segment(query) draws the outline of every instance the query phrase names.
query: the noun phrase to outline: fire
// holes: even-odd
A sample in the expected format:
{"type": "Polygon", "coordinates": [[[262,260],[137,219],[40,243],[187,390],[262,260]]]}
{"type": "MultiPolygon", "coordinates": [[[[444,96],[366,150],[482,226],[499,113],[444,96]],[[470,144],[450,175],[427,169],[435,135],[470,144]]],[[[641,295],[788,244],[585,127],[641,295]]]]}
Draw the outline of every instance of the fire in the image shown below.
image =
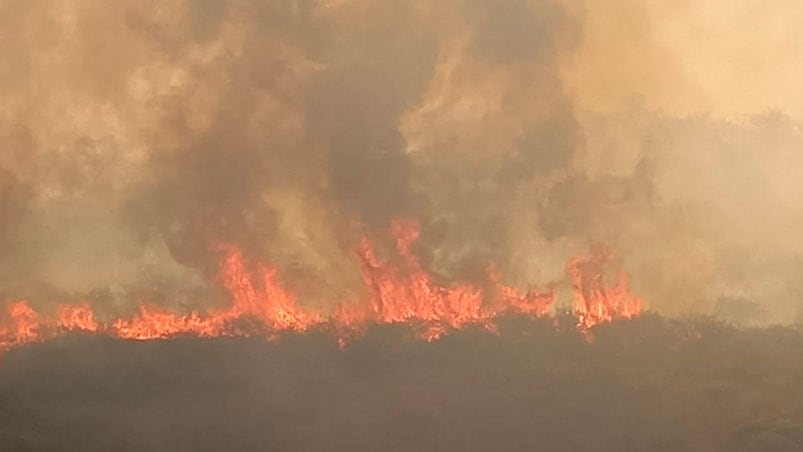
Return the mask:
{"type": "Polygon", "coordinates": [[[9,325],[0,326],[0,332],[4,337],[0,341],[0,345],[7,346],[14,345],[18,343],[32,342],[38,339],[39,315],[30,307],[26,301],[17,301],[9,304],[7,308],[8,314],[10,320],[9,325]]]}
{"type": "Polygon", "coordinates": [[[38,341],[46,338],[55,336],[63,332],[75,331],[98,332],[99,326],[90,307],[86,304],[76,305],[60,305],[55,318],[44,317],[32,309],[26,301],[16,301],[10,303],[6,306],[5,321],[0,320],[0,352],[18,345],[38,341]]]}
{"type": "Polygon", "coordinates": [[[602,250],[590,256],[579,256],[571,259],[567,267],[567,271],[572,278],[574,297],[574,311],[577,321],[578,328],[587,330],[601,323],[612,321],[619,318],[629,319],[639,315],[643,309],[643,301],[629,292],[628,280],[626,273],[622,272],[617,283],[612,287],[606,287],[604,276],[605,265],[611,255],[608,251],[602,250]]]}
{"type": "Polygon", "coordinates": [[[320,316],[297,306],[293,295],[283,288],[278,278],[278,269],[262,266],[258,267],[256,276],[249,272],[241,250],[232,245],[218,245],[218,249],[225,252],[218,279],[230,294],[233,303],[226,309],[209,311],[203,315],[194,311],[184,315],[167,311],[157,306],[146,304],[142,304],[137,315],[130,319],[118,319],[113,322],[111,332],[114,336],[127,339],[146,340],[165,338],[180,335],[193,335],[203,337],[209,337],[258,334],[263,331],[269,334],[288,330],[303,331],[313,324],[320,322],[320,316]],[[263,328],[242,328],[237,326],[238,320],[260,324],[263,328]]]}
{"type": "Polygon", "coordinates": [[[94,317],[94,313],[88,304],[81,305],[63,305],[59,306],[57,317],[57,323],[59,328],[70,331],[98,332],[99,326],[94,317]]]}
{"type": "Polygon", "coordinates": [[[215,323],[207,319],[202,319],[195,311],[185,316],[166,311],[154,305],[142,304],[137,315],[130,320],[118,319],[112,324],[112,334],[121,338],[141,340],[149,340],[163,338],[185,334],[194,334],[200,336],[212,336],[216,331],[211,326],[215,323]]]}
{"type": "MultiPolygon", "coordinates": [[[[4,315],[0,314],[0,352],[22,344],[45,340],[69,332],[81,332],[135,340],[151,340],[186,335],[202,337],[238,336],[261,336],[271,340],[288,331],[303,332],[314,326],[321,326],[333,332],[341,343],[375,324],[408,324],[425,340],[434,340],[449,332],[472,324],[493,330],[497,316],[509,313],[538,317],[549,316],[556,297],[554,289],[543,291],[534,289],[523,293],[503,283],[499,271],[488,270],[485,290],[471,283],[442,284],[420,264],[411,248],[419,238],[419,225],[415,221],[399,219],[392,222],[392,232],[396,240],[396,257],[389,259],[378,258],[374,242],[366,237],[360,241],[356,250],[361,264],[365,295],[361,300],[337,303],[331,313],[316,312],[298,304],[294,295],[280,280],[278,269],[264,265],[251,266],[239,248],[233,245],[219,245],[214,248],[223,252],[217,282],[229,292],[231,303],[227,308],[210,309],[204,312],[176,313],[155,305],[142,303],[137,314],[130,318],[118,318],[103,322],[97,320],[89,304],[60,305],[52,317],[34,311],[25,300],[7,304],[4,315]]],[[[587,330],[602,322],[637,316],[642,310],[642,301],[629,293],[625,275],[611,288],[606,287],[603,276],[607,255],[578,256],[568,263],[567,272],[572,278],[575,297],[574,307],[578,328],[587,330]]]]}
{"type": "Polygon", "coordinates": [[[496,289],[490,306],[484,306],[482,290],[468,283],[446,286],[436,285],[431,274],[424,270],[411,250],[412,245],[419,237],[418,223],[407,220],[395,220],[392,225],[397,251],[402,263],[396,265],[378,260],[372,242],[366,238],[361,241],[358,252],[362,263],[364,283],[368,293],[367,303],[355,306],[341,306],[335,313],[335,324],[353,328],[367,323],[409,323],[423,327],[421,336],[429,341],[435,339],[450,329],[458,329],[468,324],[479,324],[489,326],[495,317],[502,313],[509,312],[523,313],[539,317],[547,314],[554,301],[554,293],[532,291],[522,295],[514,289],[503,285],[499,276],[495,274],[490,275],[496,289]]]}
{"type": "Polygon", "coordinates": [[[303,331],[313,324],[320,322],[320,317],[316,314],[304,310],[297,305],[293,294],[283,288],[278,276],[278,269],[265,266],[259,266],[256,280],[247,270],[241,250],[235,246],[223,245],[219,247],[227,253],[221,267],[220,279],[223,285],[231,295],[233,304],[230,310],[218,313],[217,316],[226,319],[245,317],[255,318],[271,329],[281,331],[286,330],[303,331]]]}

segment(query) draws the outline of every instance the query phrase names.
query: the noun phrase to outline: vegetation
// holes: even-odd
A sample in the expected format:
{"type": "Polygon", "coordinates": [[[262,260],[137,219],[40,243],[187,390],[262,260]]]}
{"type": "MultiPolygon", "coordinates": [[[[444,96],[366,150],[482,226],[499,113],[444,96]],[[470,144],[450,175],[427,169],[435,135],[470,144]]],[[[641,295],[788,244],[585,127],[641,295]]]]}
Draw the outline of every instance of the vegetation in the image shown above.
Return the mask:
{"type": "Polygon", "coordinates": [[[796,328],[739,329],[708,318],[669,319],[649,314],[631,321],[617,322],[595,328],[592,343],[574,329],[570,319],[534,320],[516,317],[502,319],[496,334],[470,327],[428,344],[415,338],[407,326],[375,327],[342,349],[323,331],[285,337],[275,343],[243,338],[219,339],[178,338],[162,341],[138,342],[83,336],[66,337],[12,351],[0,363],[0,450],[105,451],[486,451],[803,451],[803,336],[796,328]]]}

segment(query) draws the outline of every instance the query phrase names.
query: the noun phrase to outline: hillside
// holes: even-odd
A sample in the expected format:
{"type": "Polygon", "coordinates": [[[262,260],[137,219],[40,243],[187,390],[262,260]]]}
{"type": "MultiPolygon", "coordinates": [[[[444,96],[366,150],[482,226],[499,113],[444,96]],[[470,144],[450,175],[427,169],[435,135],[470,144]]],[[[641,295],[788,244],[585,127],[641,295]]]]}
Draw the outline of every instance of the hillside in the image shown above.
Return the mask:
{"type": "Polygon", "coordinates": [[[707,319],[672,320],[649,314],[637,319],[597,327],[592,344],[572,328],[568,318],[554,322],[513,317],[501,320],[498,334],[468,328],[431,343],[417,340],[406,326],[375,327],[342,349],[324,331],[285,337],[274,343],[253,339],[206,339],[188,338],[143,342],[84,336],[69,336],[13,350],[0,361],[0,450],[41,451],[109,450],[130,451],[475,451],[803,451],[803,338],[798,330],[785,328],[741,330],[707,319]]]}

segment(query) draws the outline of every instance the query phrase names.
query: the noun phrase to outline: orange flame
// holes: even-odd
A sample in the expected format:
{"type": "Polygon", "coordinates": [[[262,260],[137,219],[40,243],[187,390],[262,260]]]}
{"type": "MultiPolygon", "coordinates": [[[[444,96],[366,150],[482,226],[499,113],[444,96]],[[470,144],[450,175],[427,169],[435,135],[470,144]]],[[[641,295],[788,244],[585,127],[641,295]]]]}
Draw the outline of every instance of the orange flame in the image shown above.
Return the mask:
{"type": "Polygon", "coordinates": [[[579,329],[587,330],[601,323],[610,322],[619,318],[629,319],[639,315],[643,309],[643,303],[641,299],[633,295],[629,291],[627,276],[623,271],[620,275],[618,282],[612,287],[606,287],[604,276],[605,265],[611,255],[609,251],[600,251],[591,256],[579,256],[571,259],[567,267],[567,271],[572,278],[574,295],[574,312],[577,319],[577,325],[579,329]]]}
{"type": "Polygon", "coordinates": [[[64,330],[72,331],[98,332],[99,326],[94,317],[94,313],[88,304],[82,305],[60,305],[58,309],[57,320],[58,327],[64,330]]]}
{"type": "Polygon", "coordinates": [[[37,313],[30,307],[26,301],[17,301],[9,304],[7,308],[10,324],[0,327],[0,331],[4,337],[0,344],[6,346],[35,341],[38,339],[39,317],[37,313]]]}
{"type": "Polygon", "coordinates": [[[368,292],[367,304],[353,306],[340,306],[335,312],[334,318],[335,324],[358,329],[366,323],[409,323],[423,326],[422,337],[428,340],[434,340],[450,329],[457,329],[471,323],[489,326],[493,319],[501,313],[514,312],[537,316],[546,316],[555,298],[553,292],[543,293],[533,291],[523,295],[512,288],[502,285],[498,275],[491,275],[496,287],[496,297],[492,306],[484,306],[482,293],[479,288],[467,283],[445,287],[435,284],[431,275],[424,270],[411,250],[411,246],[419,238],[419,227],[416,222],[408,220],[395,220],[391,226],[396,239],[397,251],[402,260],[401,266],[381,261],[376,256],[372,242],[365,237],[361,242],[359,248],[363,271],[363,280],[368,292]]]}
{"type": "MultiPolygon", "coordinates": [[[[217,281],[230,293],[231,303],[227,308],[181,314],[144,302],[135,317],[114,319],[108,322],[98,322],[89,304],[59,306],[53,319],[37,313],[24,300],[7,304],[5,316],[0,315],[0,352],[22,344],[39,341],[74,331],[138,340],[149,340],[186,335],[205,337],[234,336],[260,336],[272,339],[287,331],[303,332],[316,325],[322,325],[333,331],[341,343],[365,330],[369,325],[401,323],[411,325],[422,339],[434,340],[451,331],[473,323],[493,331],[495,319],[502,314],[513,313],[536,317],[548,316],[555,299],[555,290],[521,292],[504,284],[500,272],[488,271],[489,292],[469,283],[443,285],[436,282],[436,278],[422,267],[411,248],[419,237],[419,223],[409,220],[394,220],[391,227],[396,241],[397,261],[384,261],[377,256],[373,242],[366,237],[361,240],[357,250],[361,263],[366,296],[357,302],[339,302],[328,316],[297,305],[295,297],[281,282],[276,268],[260,265],[252,272],[240,249],[232,245],[219,245],[215,248],[224,252],[217,281]]],[[[581,256],[570,260],[567,269],[573,281],[578,329],[587,330],[600,323],[638,315],[643,307],[641,301],[629,293],[624,273],[616,286],[607,289],[602,278],[606,256],[581,256]]]]}

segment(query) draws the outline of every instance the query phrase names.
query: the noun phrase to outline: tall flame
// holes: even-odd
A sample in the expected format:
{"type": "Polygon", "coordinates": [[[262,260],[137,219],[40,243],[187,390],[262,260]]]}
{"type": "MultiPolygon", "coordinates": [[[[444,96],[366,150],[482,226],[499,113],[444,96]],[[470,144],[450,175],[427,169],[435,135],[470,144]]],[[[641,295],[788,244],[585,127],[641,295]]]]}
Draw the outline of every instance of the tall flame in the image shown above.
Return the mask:
{"type": "MultiPolygon", "coordinates": [[[[180,314],[152,304],[142,303],[137,314],[131,318],[119,318],[104,322],[97,321],[89,304],[60,305],[52,318],[35,312],[25,300],[7,303],[5,316],[0,315],[0,352],[22,344],[44,340],[69,332],[84,332],[128,339],[149,340],[185,335],[204,337],[233,336],[261,336],[271,339],[286,331],[303,332],[316,325],[329,328],[343,344],[346,339],[363,331],[370,325],[402,323],[411,325],[422,339],[434,340],[451,331],[473,323],[492,330],[496,318],[502,314],[513,313],[536,317],[548,316],[556,298],[554,290],[521,292],[503,283],[500,272],[489,270],[487,274],[491,289],[484,291],[471,283],[439,284],[434,276],[422,267],[411,248],[419,237],[419,225],[416,221],[399,219],[392,222],[398,260],[383,260],[378,257],[372,240],[364,237],[356,248],[361,264],[366,296],[361,300],[349,302],[340,301],[330,313],[315,312],[298,304],[294,295],[281,282],[276,268],[258,264],[251,272],[241,249],[233,245],[220,245],[216,248],[224,253],[217,280],[229,292],[231,303],[227,308],[180,314]]],[[[578,328],[585,331],[600,323],[639,315],[643,302],[629,293],[625,274],[611,289],[605,286],[603,275],[606,255],[578,256],[569,262],[566,270],[572,279],[575,297],[574,307],[578,328]]]]}
{"type": "Polygon", "coordinates": [[[334,313],[335,324],[354,327],[369,321],[373,323],[411,323],[425,326],[421,336],[429,340],[435,339],[450,329],[458,329],[467,324],[475,323],[490,326],[495,317],[504,312],[517,312],[539,317],[547,314],[555,299],[554,292],[542,292],[533,291],[523,294],[502,284],[497,274],[490,275],[496,289],[490,306],[484,305],[482,291],[473,285],[465,283],[443,287],[434,283],[432,275],[424,270],[411,250],[411,246],[419,238],[419,227],[416,222],[408,220],[395,220],[392,225],[397,251],[401,259],[401,265],[380,261],[375,254],[373,243],[365,237],[361,242],[359,248],[363,271],[363,280],[368,292],[367,303],[342,306],[334,313]]]}
{"type": "Polygon", "coordinates": [[[574,296],[574,304],[573,308],[577,321],[578,328],[586,330],[598,324],[612,321],[619,318],[628,319],[639,315],[643,309],[643,303],[641,299],[631,294],[629,290],[627,275],[622,271],[617,282],[613,287],[607,287],[604,280],[604,271],[606,262],[610,256],[608,251],[602,250],[590,256],[578,256],[570,260],[566,270],[572,279],[574,296]]]}

